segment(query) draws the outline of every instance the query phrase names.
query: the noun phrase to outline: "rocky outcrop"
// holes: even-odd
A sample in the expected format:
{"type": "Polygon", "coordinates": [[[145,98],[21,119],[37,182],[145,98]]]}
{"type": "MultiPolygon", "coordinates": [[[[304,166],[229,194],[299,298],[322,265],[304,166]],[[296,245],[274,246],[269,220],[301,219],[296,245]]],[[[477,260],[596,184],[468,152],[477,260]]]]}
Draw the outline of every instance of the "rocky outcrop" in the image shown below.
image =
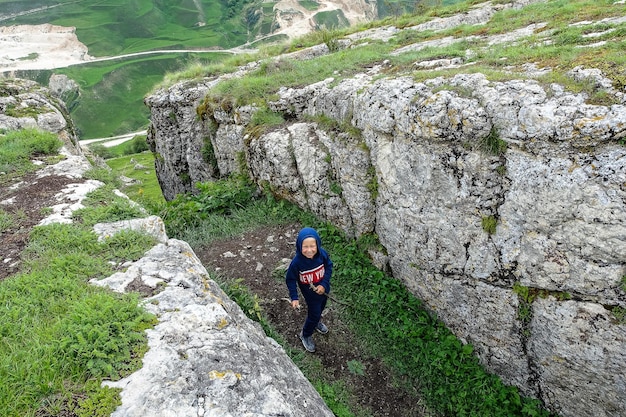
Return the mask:
{"type": "MultiPolygon", "coordinates": [[[[152,295],[142,300],[142,305],[157,317],[158,324],[148,330],[148,350],[142,360],[143,368],[121,380],[105,382],[110,386],[120,388],[122,403],[112,416],[260,416],[333,416],[318,393],[279,345],[266,335],[260,325],[247,318],[241,309],[215,283],[188,244],[182,241],[168,238],[163,222],[156,215],[144,218],[94,225],[94,232],[102,239],[124,230],[139,230],[154,237],[158,243],[139,260],[123,265],[123,271],[101,280],[93,280],[92,284],[110,288],[119,292],[132,291],[139,288],[152,295]]],[[[70,120],[66,119],[47,89],[24,80],[7,80],[0,84],[0,128],[9,130],[30,127],[51,131],[72,140],[62,148],[62,160],[39,170],[35,182],[46,176],[67,177],[54,196],[48,215],[38,224],[72,223],[74,211],[84,208],[83,201],[89,193],[104,185],[101,181],[85,179],[85,173],[93,166],[78,146],[74,146],[70,120]],[[14,113],[2,114],[11,105],[27,116],[20,117],[14,113]]],[[[29,185],[21,181],[16,187],[27,189],[29,185]]]]}
{"type": "MultiPolygon", "coordinates": [[[[0,47],[2,51],[0,58],[0,73],[14,78],[16,70],[38,70],[64,67],[85,62],[93,59],[88,53],[88,47],[78,40],[75,27],[67,27],[49,24],[35,25],[0,26],[0,47]]],[[[9,17],[0,15],[0,21],[9,17]]]]}
{"type": "Polygon", "coordinates": [[[143,305],[159,318],[159,324],[147,331],[149,348],[143,359],[143,368],[120,381],[106,383],[108,386],[122,388],[122,404],[111,416],[246,416],[333,416],[313,387],[276,342],[266,336],[260,325],[249,320],[240,308],[215,283],[187,243],[166,237],[162,220],[153,217],[142,220],[105,225],[96,225],[95,229],[102,237],[130,228],[152,231],[160,243],[124,271],[92,283],[123,292],[128,286],[140,284],[150,289],[164,288],[159,293],[144,300],[143,305]]]}
{"type": "MultiPolygon", "coordinates": [[[[613,416],[626,414],[626,381],[621,370],[626,369],[626,325],[622,316],[626,305],[626,146],[626,109],[623,91],[614,91],[598,71],[578,67],[567,75],[588,80],[612,96],[616,105],[590,105],[585,94],[573,94],[557,84],[545,86],[532,79],[533,66],[517,69],[520,79],[506,82],[491,81],[481,74],[461,74],[417,82],[411,77],[382,77],[383,65],[339,82],[332,79],[295,89],[282,88],[269,109],[284,114],[289,123],[259,136],[246,129],[254,107],[219,109],[202,121],[195,112],[215,80],[176,85],[145,100],[152,110],[151,142],[160,159],[158,173],[166,197],[193,190],[192,184],[231,174],[245,154],[246,172],[260,185],[338,225],[350,235],[375,232],[387,252],[375,257],[436,313],[460,339],[474,345],[483,365],[526,394],[541,399],[548,408],[565,416],[613,416]],[[330,129],[311,121],[322,116],[350,129],[330,129]]],[[[386,27],[377,32],[379,40],[393,36],[394,30],[386,27]]],[[[492,42],[507,42],[505,37],[497,37],[492,42]]],[[[439,61],[435,66],[457,64],[439,61]]]]}
{"type": "Polygon", "coordinates": [[[33,81],[22,79],[8,79],[0,79],[0,130],[15,130],[27,128],[35,128],[54,133],[66,144],[66,150],[75,153],[81,153],[73,122],[63,102],[48,89],[33,81]]]}
{"type": "MultiPolygon", "coordinates": [[[[294,38],[305,35],[318,26],[317,20],[325,20],[318,17],[325,14],[335,13],[348,23],[352,25],[375,19],[378,15],[377,8],[377,2],[369,0],[331,0],[319,1],[316,7],[311,8],[310,3],[306,8],[301,2],[293,0],[279,0],[273,5],[274,19],[271,26],[272,30],[272,34],[287,34],[289,37],[294,38]]],[[[334,28],[325,28],[329,30],[334,28]]]]}

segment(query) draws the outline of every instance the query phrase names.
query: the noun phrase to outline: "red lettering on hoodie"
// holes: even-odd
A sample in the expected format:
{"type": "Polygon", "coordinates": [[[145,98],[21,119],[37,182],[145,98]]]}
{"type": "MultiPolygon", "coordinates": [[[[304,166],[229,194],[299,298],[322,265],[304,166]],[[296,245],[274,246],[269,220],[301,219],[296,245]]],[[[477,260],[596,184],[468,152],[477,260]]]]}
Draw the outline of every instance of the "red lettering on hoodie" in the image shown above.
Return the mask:
{"type": "Polygon", "coordinates": [[[301,283],[306,284],[318,284],[324,277],[325,269],[323,263],[317,267],[311,270],[305,271],[299,271],[299,279],[301,283]]]}

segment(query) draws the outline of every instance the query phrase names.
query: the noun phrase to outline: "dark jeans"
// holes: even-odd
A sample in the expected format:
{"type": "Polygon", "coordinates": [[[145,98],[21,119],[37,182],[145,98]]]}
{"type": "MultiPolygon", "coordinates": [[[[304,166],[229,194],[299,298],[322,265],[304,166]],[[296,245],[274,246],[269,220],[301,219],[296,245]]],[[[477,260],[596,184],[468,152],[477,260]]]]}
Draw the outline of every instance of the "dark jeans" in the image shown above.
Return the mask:
{"type": "Polygon", "coordinates": [[[314,332],[316,327],[320,320],[327,301],[327,296],[318,294],[307,285],[298,284],[307,304],[307,316],[303,328],[303,337],[310,337],[314,332]]]}

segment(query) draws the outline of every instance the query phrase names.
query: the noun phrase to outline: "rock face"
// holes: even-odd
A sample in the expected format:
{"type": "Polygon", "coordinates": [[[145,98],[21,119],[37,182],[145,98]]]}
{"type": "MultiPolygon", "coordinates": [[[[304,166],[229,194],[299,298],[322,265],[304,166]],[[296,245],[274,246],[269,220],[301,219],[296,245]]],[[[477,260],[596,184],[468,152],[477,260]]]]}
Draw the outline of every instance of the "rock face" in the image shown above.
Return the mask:
{"type": "MultiPolygon", "coordinates": [[[[556,84],[546,87],[531,79],[532,65],[518,81],[495,82],[480,74],[461,74],[418,82],[409,77],[380,77],[383,66],[338,82],[331,79],[296,89],[283,88],[268,106],[292,122],[256,137],[245,130],[254,108],[220,109],[200,120],[195,113],[209,89],[221,79],[176,85],[145,100],[152,110],[150,140],[159,157],[158,173],[166,198],[193,189],[192,184],[227,175],[238,169],[243,154],[247,173],[260,185],[338,225],[350,235],[375,232],[387,253],[375,257],[436,313],[460,339],[474,345],[483,365],[526,394],[541,399],[548,408],[565,416],[613,416],[626,414],[626,326],[620,314],[626,306],[626,187],[626,146],[626,109],[623,92],[608,90],[618,104],[607,106],[587,104],[585,94],[573,94],[556,84]],[[347,131],[329,130],[309,120],[323,116],[351,126],[347,131]]],[[[577,68],[569,76],[584,77],[598,86],[610,86],[597,70],[577,68]]],[[[394,30],[387,27],[368,35],[378,39],[393,36],[394,30]]]]}
{"type": "Polygon", "coordinates": [[[150,288],[164,287],[161,292],[144,300],[143,305],[160,319],[154,329],[147,330],[149,350],[143,359],[143,368],[128,377],[106,385],[122,389],[122,405],[116,409],[112,416],[263,416],[333,416],[313,387],[276,342],[266,336],[260,325],[249,320],[240,308],[210,278],[207,272],[188,244],[182,241],[166,238],[162,221],[156,217],[95,226],[95,230],[103,237],[124,229],[142,229],[151,232],[161,242],[125,271],[92,283],[123,292],[129,284],[139,282],[150,288]]]}
{"type": "MultiPolygon", "coordinates": [[[[148,330],[148,350],[143,359],[143,367],[123,380],[106,383],[121,389],[122,403],[112,415],[125,417],[138,416],[211,416],[220,417],[243,416],[334,416],[318,393],[281,347],[272,339],[266,336],[261,326],[249,319],[237,305],[215,283],[188,244],[182,241],[168,238],[162,220],[154,215],[145,218],[95,225],[93,230],[100,238],[109,237],[123,230],[138,230],[155,237],[158,243],[140,259],[124,266],[124,271],[91,283],[120,292],[129,291],[138,286],[155,295],[143,300],[143,306],[157,317],[158,321],[154,328],[148,330]]],[[[84,207],[82,203],[88,193],[104,185],[101,181],[85,179],[85,172],[92,168],[91,162],[74,143],[76,138],[71,132],[71,123],[48,90],[30,81],[6,80],[0,83],[0,129],[17,129],[35,127],[57,133],[62,138],[71,139],[62,149],[63,160],[39,170],[38,177],[51,176],[67,177],[72,181],[57,191],[50,214],[38,224],[71,223],[73,212],[84,207]],[[10,109],[14,107],[27,116],[21,117],[10,109]]]]}
{"type": "Polygon", "coordinates": [[[63,102],[59,99],[48,89],[33,81],[22,79],[0,79],[0,130],[15,130],[27,128],[36,128],[58,134],[60,139],[64,141],[67,150],[80,155],[81,151],[71,118],[63,102]]]}
{"type": "Polygon", "coordinates": [[[369,0],[330,0],[317,1],[317,6],[311,9],[303,6],[302,2],[295,0],[279,0],[273,5],[274,17],[274,21],[272,25],[272,34],[285,34],[293,38],[307,34],[317,26],[316,19],[317,17],[326,13],[336,13],[352,25],[366,21],[369,21],[377,17],[377,2],[369,0]]]}
{"type": "Polygon", "coordinates": [[[78,40],[75,27],[67,27],[49,24],[35,25],[0,26],[0,48],[3,52],[0,58],[0,73],[11,74],[17,70],[30,70],[58,68],[88,61],[92,59],[88,54],[88,47],[78,40]]]}

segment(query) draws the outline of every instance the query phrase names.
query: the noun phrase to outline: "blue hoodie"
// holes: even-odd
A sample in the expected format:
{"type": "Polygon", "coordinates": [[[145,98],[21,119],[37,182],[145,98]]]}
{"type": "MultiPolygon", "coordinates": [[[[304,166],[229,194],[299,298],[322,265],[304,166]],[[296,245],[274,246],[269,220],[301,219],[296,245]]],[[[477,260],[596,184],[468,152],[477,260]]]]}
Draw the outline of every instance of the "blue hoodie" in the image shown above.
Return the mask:
{"type": "Polygon", "coordinates": [[[299,299],[297,289],[297,283],[307,287],[311,281],[315,286],[322,285],[328,294],[330,291],[330,281],[332,273],[332,262],[328,254],[322,247],[319,235],[315,229],[306,226],[299,233],[296,242],[296,254],[290,264],[286,274],[286,282],[289,292],[291,301],[299,299]],[[315,238],[317,245],[317,253],[311,260],[302,254],[302,244],[305,239],[311,237],[315,238]]]}

